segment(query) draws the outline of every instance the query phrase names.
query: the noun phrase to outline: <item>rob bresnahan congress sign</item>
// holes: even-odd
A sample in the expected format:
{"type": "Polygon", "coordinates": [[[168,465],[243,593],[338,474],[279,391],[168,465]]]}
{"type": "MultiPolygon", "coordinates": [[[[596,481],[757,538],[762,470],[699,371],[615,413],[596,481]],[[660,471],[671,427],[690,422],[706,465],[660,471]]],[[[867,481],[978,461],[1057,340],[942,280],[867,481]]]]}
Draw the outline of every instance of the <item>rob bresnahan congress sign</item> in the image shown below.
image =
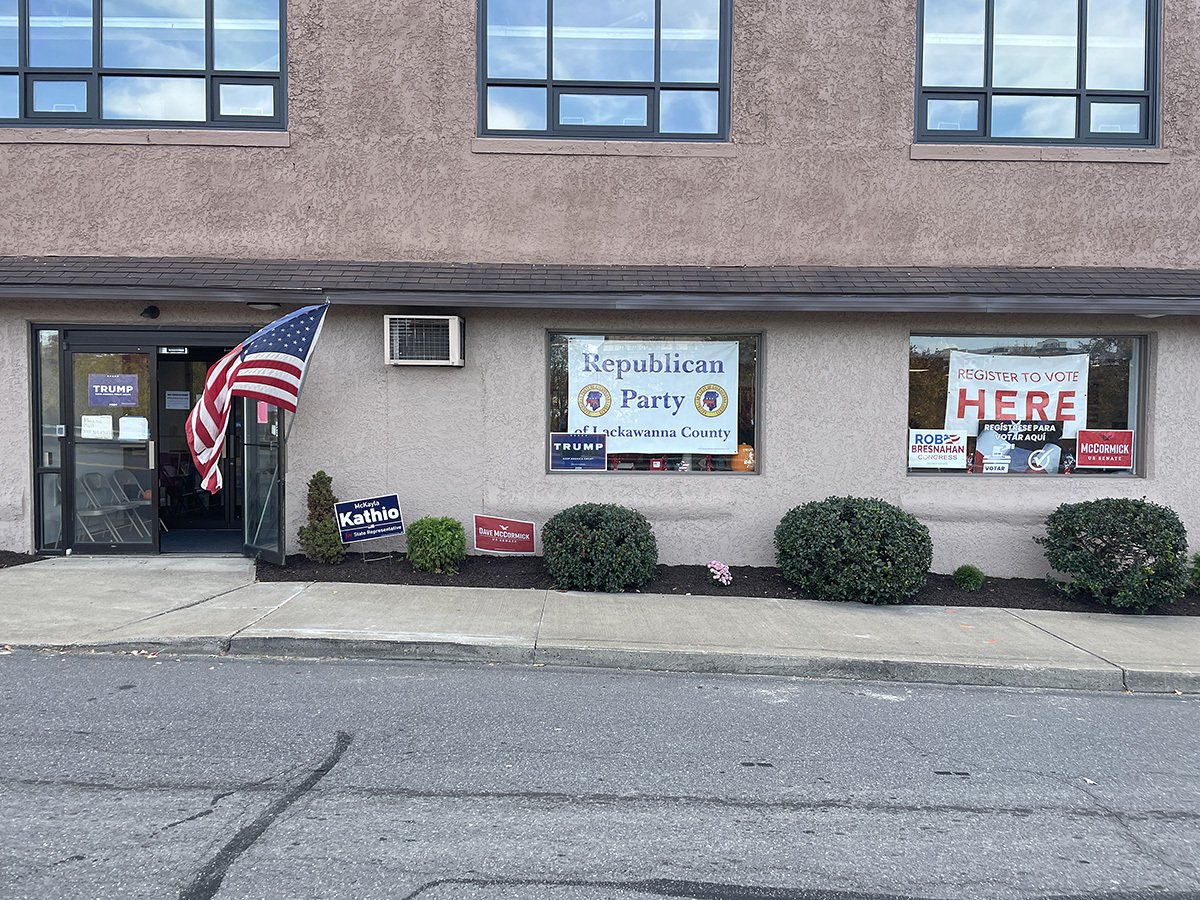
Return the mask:
{"type": "Polygon", "coordinates": [[[982,354],[951,351],[949,378],[944,429],[978,435],[981,420],[1023,421],[1061,421],[1063,426],[1062,438],[1074,438],[1081,427],[1086,428],[1089,358],[1087,354],[1037,357],[982,354]]]}
{"type": "Polygon", "coordinates": [[[737,453],[739,343],[732,341],[607,340],[587,337],[571,337],[568,342],[569,392],[568,430],[575,433],[606,433],[608,453],[682,453],[731,455],[737,453]]]}
{"type": "Polygon", "coordinates": [[[335,516],[342,542],[347,543],[404,535],[404,526],[398,495],[393,494],[338,503],[335,506],[335,516]]]}

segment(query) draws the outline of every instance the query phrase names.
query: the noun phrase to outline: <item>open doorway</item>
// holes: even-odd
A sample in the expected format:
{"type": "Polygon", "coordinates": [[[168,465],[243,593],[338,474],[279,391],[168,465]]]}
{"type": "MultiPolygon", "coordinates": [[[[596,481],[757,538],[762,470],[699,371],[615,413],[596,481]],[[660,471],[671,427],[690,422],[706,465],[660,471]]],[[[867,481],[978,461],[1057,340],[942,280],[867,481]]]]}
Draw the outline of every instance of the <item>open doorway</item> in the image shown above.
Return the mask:
{"type": "Polygon", "coordinates": [[[240,552],[243,545],[243,403],[233,403],[221,465],[225,488],[214,495],[201,489],[199,475],[193,466],[185,435],[185,421],[200,396],[208,368],[226,352],[226,348],[208,347],[164,347],[159,349],[157,381],[158,423],[158,466],[160,529],[160,553],[189,553],[240,552]]]}

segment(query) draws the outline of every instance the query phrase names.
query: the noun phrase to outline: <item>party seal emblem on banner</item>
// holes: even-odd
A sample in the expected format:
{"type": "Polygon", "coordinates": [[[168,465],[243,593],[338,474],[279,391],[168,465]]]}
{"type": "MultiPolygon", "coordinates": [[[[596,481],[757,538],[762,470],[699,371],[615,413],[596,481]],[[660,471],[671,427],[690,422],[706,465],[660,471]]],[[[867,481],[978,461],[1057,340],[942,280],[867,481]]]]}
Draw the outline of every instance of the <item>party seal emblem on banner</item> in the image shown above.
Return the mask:
{"type": "Polygon", "coordinates": [[[695,407],[700,414],[706,417],[717,417],[723,414],[728,407],[728,395],[722,387],[716,384],[706,384],[699,388],[695,396],[695,407]]]}
{"type": "Polygon", "coordinates": [[[611,407],[612,399],[609,390],[600,384],[593,383],[584,386],[580,391],[578,397],[578,405],[581,411],[586,415],[593,418],[605,415],[611,407]]]}

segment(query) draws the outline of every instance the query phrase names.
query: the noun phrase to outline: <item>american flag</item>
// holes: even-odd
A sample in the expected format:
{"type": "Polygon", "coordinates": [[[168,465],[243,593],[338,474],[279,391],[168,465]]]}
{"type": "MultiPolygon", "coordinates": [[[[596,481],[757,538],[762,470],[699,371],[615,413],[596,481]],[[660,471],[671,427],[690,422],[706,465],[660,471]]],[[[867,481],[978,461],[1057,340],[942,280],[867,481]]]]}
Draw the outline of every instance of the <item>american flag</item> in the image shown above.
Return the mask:
{"type": "Polygon", "coordinates": [[[201,476],[201,486],[212,494],[222,487],[220,459],[234,396],[254,399],[295,412],[308,359],[319,335],[328,305],[305,307],[269,324],[229,352],[209,369],[201,397],[186,420],[185,433],[194,463],[201,476]]]}

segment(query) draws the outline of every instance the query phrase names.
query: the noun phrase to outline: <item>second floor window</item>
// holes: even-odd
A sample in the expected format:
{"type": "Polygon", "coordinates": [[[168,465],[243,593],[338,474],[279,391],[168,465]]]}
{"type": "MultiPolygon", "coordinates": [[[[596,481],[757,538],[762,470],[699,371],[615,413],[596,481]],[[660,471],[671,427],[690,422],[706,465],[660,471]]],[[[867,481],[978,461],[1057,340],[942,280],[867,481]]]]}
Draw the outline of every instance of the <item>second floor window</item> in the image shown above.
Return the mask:
{"type": "Polygon", "coordinates": [[[0,124],[48,125],[220,125],[228,127],[281,127],[283,117],[281,0],[0,0],[0,124]]]}
{"type": "Polygon", "coordinates": [[[1002,143],[1062,142],[1101,145],[1151,145],[1157,142],[1157,47],[1159,0],[922,0],[917,130],[919,141],[982,141],[1002,143]]]}
{"type": "Polygon", "coordinates": [[[724,139],[728,132],[730,0],[480,0],[480,134],[502,135],[625,138],[724,139]]]}

